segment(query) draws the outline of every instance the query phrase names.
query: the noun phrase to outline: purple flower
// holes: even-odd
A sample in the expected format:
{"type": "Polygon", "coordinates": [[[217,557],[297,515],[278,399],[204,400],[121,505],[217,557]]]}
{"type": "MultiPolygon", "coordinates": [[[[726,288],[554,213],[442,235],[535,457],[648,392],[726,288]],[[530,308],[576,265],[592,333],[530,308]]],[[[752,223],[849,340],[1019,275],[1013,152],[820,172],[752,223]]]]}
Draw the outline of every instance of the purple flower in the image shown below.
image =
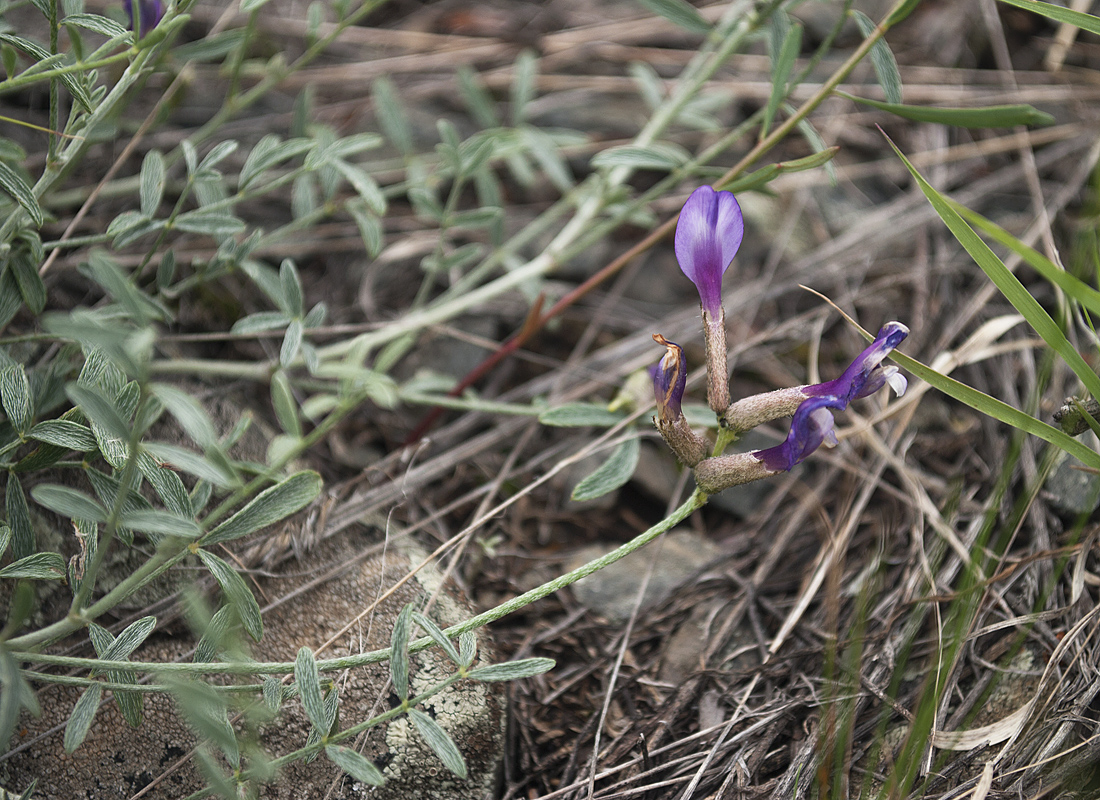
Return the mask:
{"type": "Polygon", "coordinates": [[[123,0],[130,20],[129,28],[134,31],[138,38],[148,34],[159,22],[164,14],[164,6],[162,0],[123,0]],[[135,1],[138,9],[138,15],[135,21],[134,7],[135,1]]]}
{"type": "Polygon", "coordinates": [[[763,463],[770,472],[788,471],[803,460],[821,445],[834,446],[837,442],[834,430],[834,422],[831,410],[842,410],[847,406],[844,401],[834,396],[824,396],[809,398],[800,404],[793,417],[789,434],[785,442],[775,447],[753,452],[753,456],[763,463]]]}
{"type": "Polygon", "coordinates": [[[677,225],[674,244],[677,260],[682,270],[698,289],[703,310],[716,320],[721,311],[721,284],[724,273],[731,263],[741,244],[744,231],[742,212],[733,194],[725,191],[717,192],[709,186],[702,186],[694,191],[683,206],[677,225]]]}
{"type": "Polygon", "coordinates": [[[908,335],[909,329],[900,322],[888,322],[880,330],[874,342],[858,356],[839,378],[819,384],[804,387],[801,392],[809,397],[833,396],[841,400],[844,408],[851,400],[869,396],[888,383],[900,397],[907,388],[907,381],[895,365],[882,366],[882,362],[908,335]]]}
{"type": "Polygon", "coordinates": [[[660,361],[649,370],[653,379],[654,392],[659,416],[662,421],[673,422],[681,416],[681,402],[686,386],[686,360],[682,349],[678,344],[668,341],[660,334],[653,334],[653,340],[666,347],[666,352],[660,361]]]}

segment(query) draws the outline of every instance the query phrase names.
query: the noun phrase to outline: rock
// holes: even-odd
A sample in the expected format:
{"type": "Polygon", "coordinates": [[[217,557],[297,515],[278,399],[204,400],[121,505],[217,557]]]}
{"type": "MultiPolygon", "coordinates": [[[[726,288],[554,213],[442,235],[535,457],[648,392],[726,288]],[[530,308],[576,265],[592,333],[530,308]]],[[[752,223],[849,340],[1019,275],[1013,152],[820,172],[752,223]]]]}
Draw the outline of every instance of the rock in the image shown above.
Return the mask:
{"type": "MultiPolygon", "coordinates": [[[[1046,495],[1052,504],[1062,512],[1073,515],[1094,512],[1100,505],[1100,476],[1087,470],[1086,466],[1078,459],[1067,454],[1058,464],[1048,479],[1044,488],[1046,495]]],[[[1094,435],[1090,433],[1081,437],[1088,447],[1096,448],[1096,440],[1094,435]]]]}
{"type": "MultiPolygon", "coordinates": [[[[44,713],[38,721],[25,716],[13,747],[42,734],[43,738],[2,764],[0,778],[9,789],[21,790],[37,777],[36,798],[66,800],[129,796],[157,780],[149,798],[176,798],[202,788],[207,784],[190,755],[197,739],[170,697],[160,693],[145,696],[145,722],[137,732],[127,726],[112,698],[102,705],[83,745],[69,756],[62,749],[62,732],[45,733],[55,726],[63,726],[79,694],[78,688],[50,686],[38,692],[44,713]]],[[[293,661],[301,645],[316,650],[331,639],[335,641],[318,658],[340,657],[387,647],[395,616],[406,603],[424,600],[440,582],[439,574],[425,569],[375,606],[378,597],[422,559],[419,555],[388,552],[354,562],[370,541],[350,536],[325,543],[299,563],[291,561],[286,575],[260,579],[257,584],[257,598],[292,597],[266,614],[264,638],[251,646],[251,657],[263,661],[293,661]],[[350,564],[346,571],[306,589],[311,580],[340,564],[350,564]]],[[[388,782],[370,795],[379,800],[478,800],[490,793],[497,776],[503,739],[503,711],[499,685],[462,681],[419,706],[447,731],[466,759],[470,777],[465,782],[452,775],[410,727],[407,716],[372,728],[364,741],[347,740],[381,769],[388,782]]],[[[311,763],[295,762],[283,768],[277,779],[259,788],[260,799],[359,798],[368,788],[351,779],[322,755],[311,763]]],[[[338,686],[340,701],[338,726],[343,729],[389,710],[397,700],[386,688],[390,669],[385,662],[328,674],[338,686]]],[[[286,699],[276,719],[264,719],[253,712],[237,724],[238,740],[253,738],[273,757],[304,747],[311,726],[297,697],[286,699]]],[[[435,686],[455,669],[438,647],[411,657],[410,687],[413,694],[435,686]]],[[[187,660],[193,642],[183,637],[153,641],[133,655],[135,661],[187,660]]],[[[471,615],[462,600],[445,589],[429,613],[442,627],[471,615]]],[[[488,664],[490,647],[481,640],[479,659],[488,664]]]]}
{"type": "MultiPolygon", "coordinates": [[[[722,555],[721,550],[702,536],[688,529],[681,528],[666,534],[662,542],[655,542],[639,553],[633,554],[575,583],[572,588],[577,600],[587,608],[613,621],[628,620],[633,608],[639,585],[647,567],[647,558],[653,547],[661,546],[658,565],[653,571],[643,599],[643,607],[654,605],[668,597],[693,574],[722,555]]],[[[612,550],[614,546],[594,545],[583,549],[569,562],[568,569],[574,569],[612,550]]]]}

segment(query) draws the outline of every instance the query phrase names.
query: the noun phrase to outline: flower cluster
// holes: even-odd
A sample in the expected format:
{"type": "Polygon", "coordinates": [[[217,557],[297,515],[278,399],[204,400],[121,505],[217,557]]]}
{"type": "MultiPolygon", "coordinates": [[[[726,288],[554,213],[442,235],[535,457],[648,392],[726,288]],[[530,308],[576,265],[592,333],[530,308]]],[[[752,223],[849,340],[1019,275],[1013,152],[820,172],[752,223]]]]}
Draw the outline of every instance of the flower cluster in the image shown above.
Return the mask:
{"type": "Polygon", "coordinates": [[[787,388],[729,403],[724,311],[721,298],[721,282],[742,241],[744,228],[741,210],[733,195],[704,186],[692,193],[681,212],[675,236],[675,251],[680,267],[699,290],[708,372],[708,402],[724,428],[736,434],[777,418],[793,415],[789,434],[783,444],[760,451],[707,458],[707,442],[689,427],[680,407],[686,384],[686,361],[682,347],[657,334],[652,338],[667,349],[660,362],[651,369],[658,412],[655,422],[664,439],[682,462],[694,470],[697,485],[708,494],[792,469],[822,445],[835,446],[833,412],[845,410],[852,400],[867,397],[888,384],[900,397],[908,385],[896,366],[882,363],[908,335],[908,327],[898,322],[887,322],[873,341],[837,379],[817,384],[787,388]]]}

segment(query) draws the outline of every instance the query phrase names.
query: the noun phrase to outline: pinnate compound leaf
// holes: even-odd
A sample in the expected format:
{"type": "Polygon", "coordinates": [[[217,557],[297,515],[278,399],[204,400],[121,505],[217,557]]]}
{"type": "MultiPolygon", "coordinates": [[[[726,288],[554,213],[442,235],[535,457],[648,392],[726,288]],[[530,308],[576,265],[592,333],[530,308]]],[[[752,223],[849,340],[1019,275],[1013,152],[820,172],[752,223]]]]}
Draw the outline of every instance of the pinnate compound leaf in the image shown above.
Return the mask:
{"type": "Polygon", "coordinates": [[[256,641],[261,640],[263,631],[261,613],[257,601],[240,575],[224,560],[206,550],[200,549],[198,554],[203,563],[210,571],[221,588],[229,604],[233,606],[246,632],[256,641]]]}
{"type": "Polygon", "coordinates": [[[373,786],[382,786],[385,778],[375,765],[355,750],[337,745],[330,745],[325,748],[326,756],[342,770],[355,780],[373,786]]]}
{"type": "Polygon", "coordinates": [[[315,471],[301,471],[261,493],[242,509],[214,529],[205,540],[204,544],[223,542],[239,538],[280,520],[299,510],[318,496],[322,486],[321,476],[315,471]]]}
{"type": "Polygon", "coordinates": [[[467,677],[472,680],[491,681],[507,681],[526,678],[545,673],[554,668],[556,663],[553,659],[545,658],[530,658],[510,662],[483,666],[475,668],[468,673],[467,677]]]}
{"type": "Polygon", "coordinates": [[[94,682],[87,687],[75,705],[66,724],[63,741],[64,750],[68,753],[74,752],[85,739],[98,710],[102,695],[102,685],[98,682],[94,682]]]}
{"type": "Polygon", "coordinates": [[[572,493],[572,499],[576,501],[586,501],[600,497],[624,485],[633,474],[638,462],[640,454],[639,438],[635,436],[621,443],[601,466],[577,484],[572,493]]]}
{"type": "Polygon", "coordinates": [[[463,756],[451,738],[433,718],[417,709],[410,709],[408,713],[419,733],[426,743],[452,773],[463,779],[467,777],[467,769],[463,756]]]}

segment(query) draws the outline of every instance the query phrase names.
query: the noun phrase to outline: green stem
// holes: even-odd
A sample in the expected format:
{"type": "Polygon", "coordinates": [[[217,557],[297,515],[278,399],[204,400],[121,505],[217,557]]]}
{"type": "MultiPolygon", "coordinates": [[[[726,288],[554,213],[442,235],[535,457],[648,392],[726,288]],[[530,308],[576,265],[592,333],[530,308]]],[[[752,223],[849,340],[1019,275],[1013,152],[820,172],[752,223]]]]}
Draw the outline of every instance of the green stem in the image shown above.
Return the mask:
{"type": "MultiPolygon", "coordinates": [[[[480,628],[576,582],[638,550],[675,526],[707,503],[708,496],[697,489],[687,500],[667,517],[638,536],[607,554],[463,622],[447,628],[444,632],[449,638],[480,628]]],[[[110,661],[26,652],[27,641],[33,634],[6,642],[14,657],[22,661],[61,666],[72,669],[119,670],[135,670],[160,674],[288,674],[294,671],[295,662],[207,663],[203,664],[185,663],[157,664],[127,661],[110,661]]],[[[327,672],[363,666],[389,660],[389,648],[356,655],[316,661],[320,671],[327,672]]],[[[417,652],[432,646],[433,639],[424,637],[410,644],[410,652],[417,652]]]]}

